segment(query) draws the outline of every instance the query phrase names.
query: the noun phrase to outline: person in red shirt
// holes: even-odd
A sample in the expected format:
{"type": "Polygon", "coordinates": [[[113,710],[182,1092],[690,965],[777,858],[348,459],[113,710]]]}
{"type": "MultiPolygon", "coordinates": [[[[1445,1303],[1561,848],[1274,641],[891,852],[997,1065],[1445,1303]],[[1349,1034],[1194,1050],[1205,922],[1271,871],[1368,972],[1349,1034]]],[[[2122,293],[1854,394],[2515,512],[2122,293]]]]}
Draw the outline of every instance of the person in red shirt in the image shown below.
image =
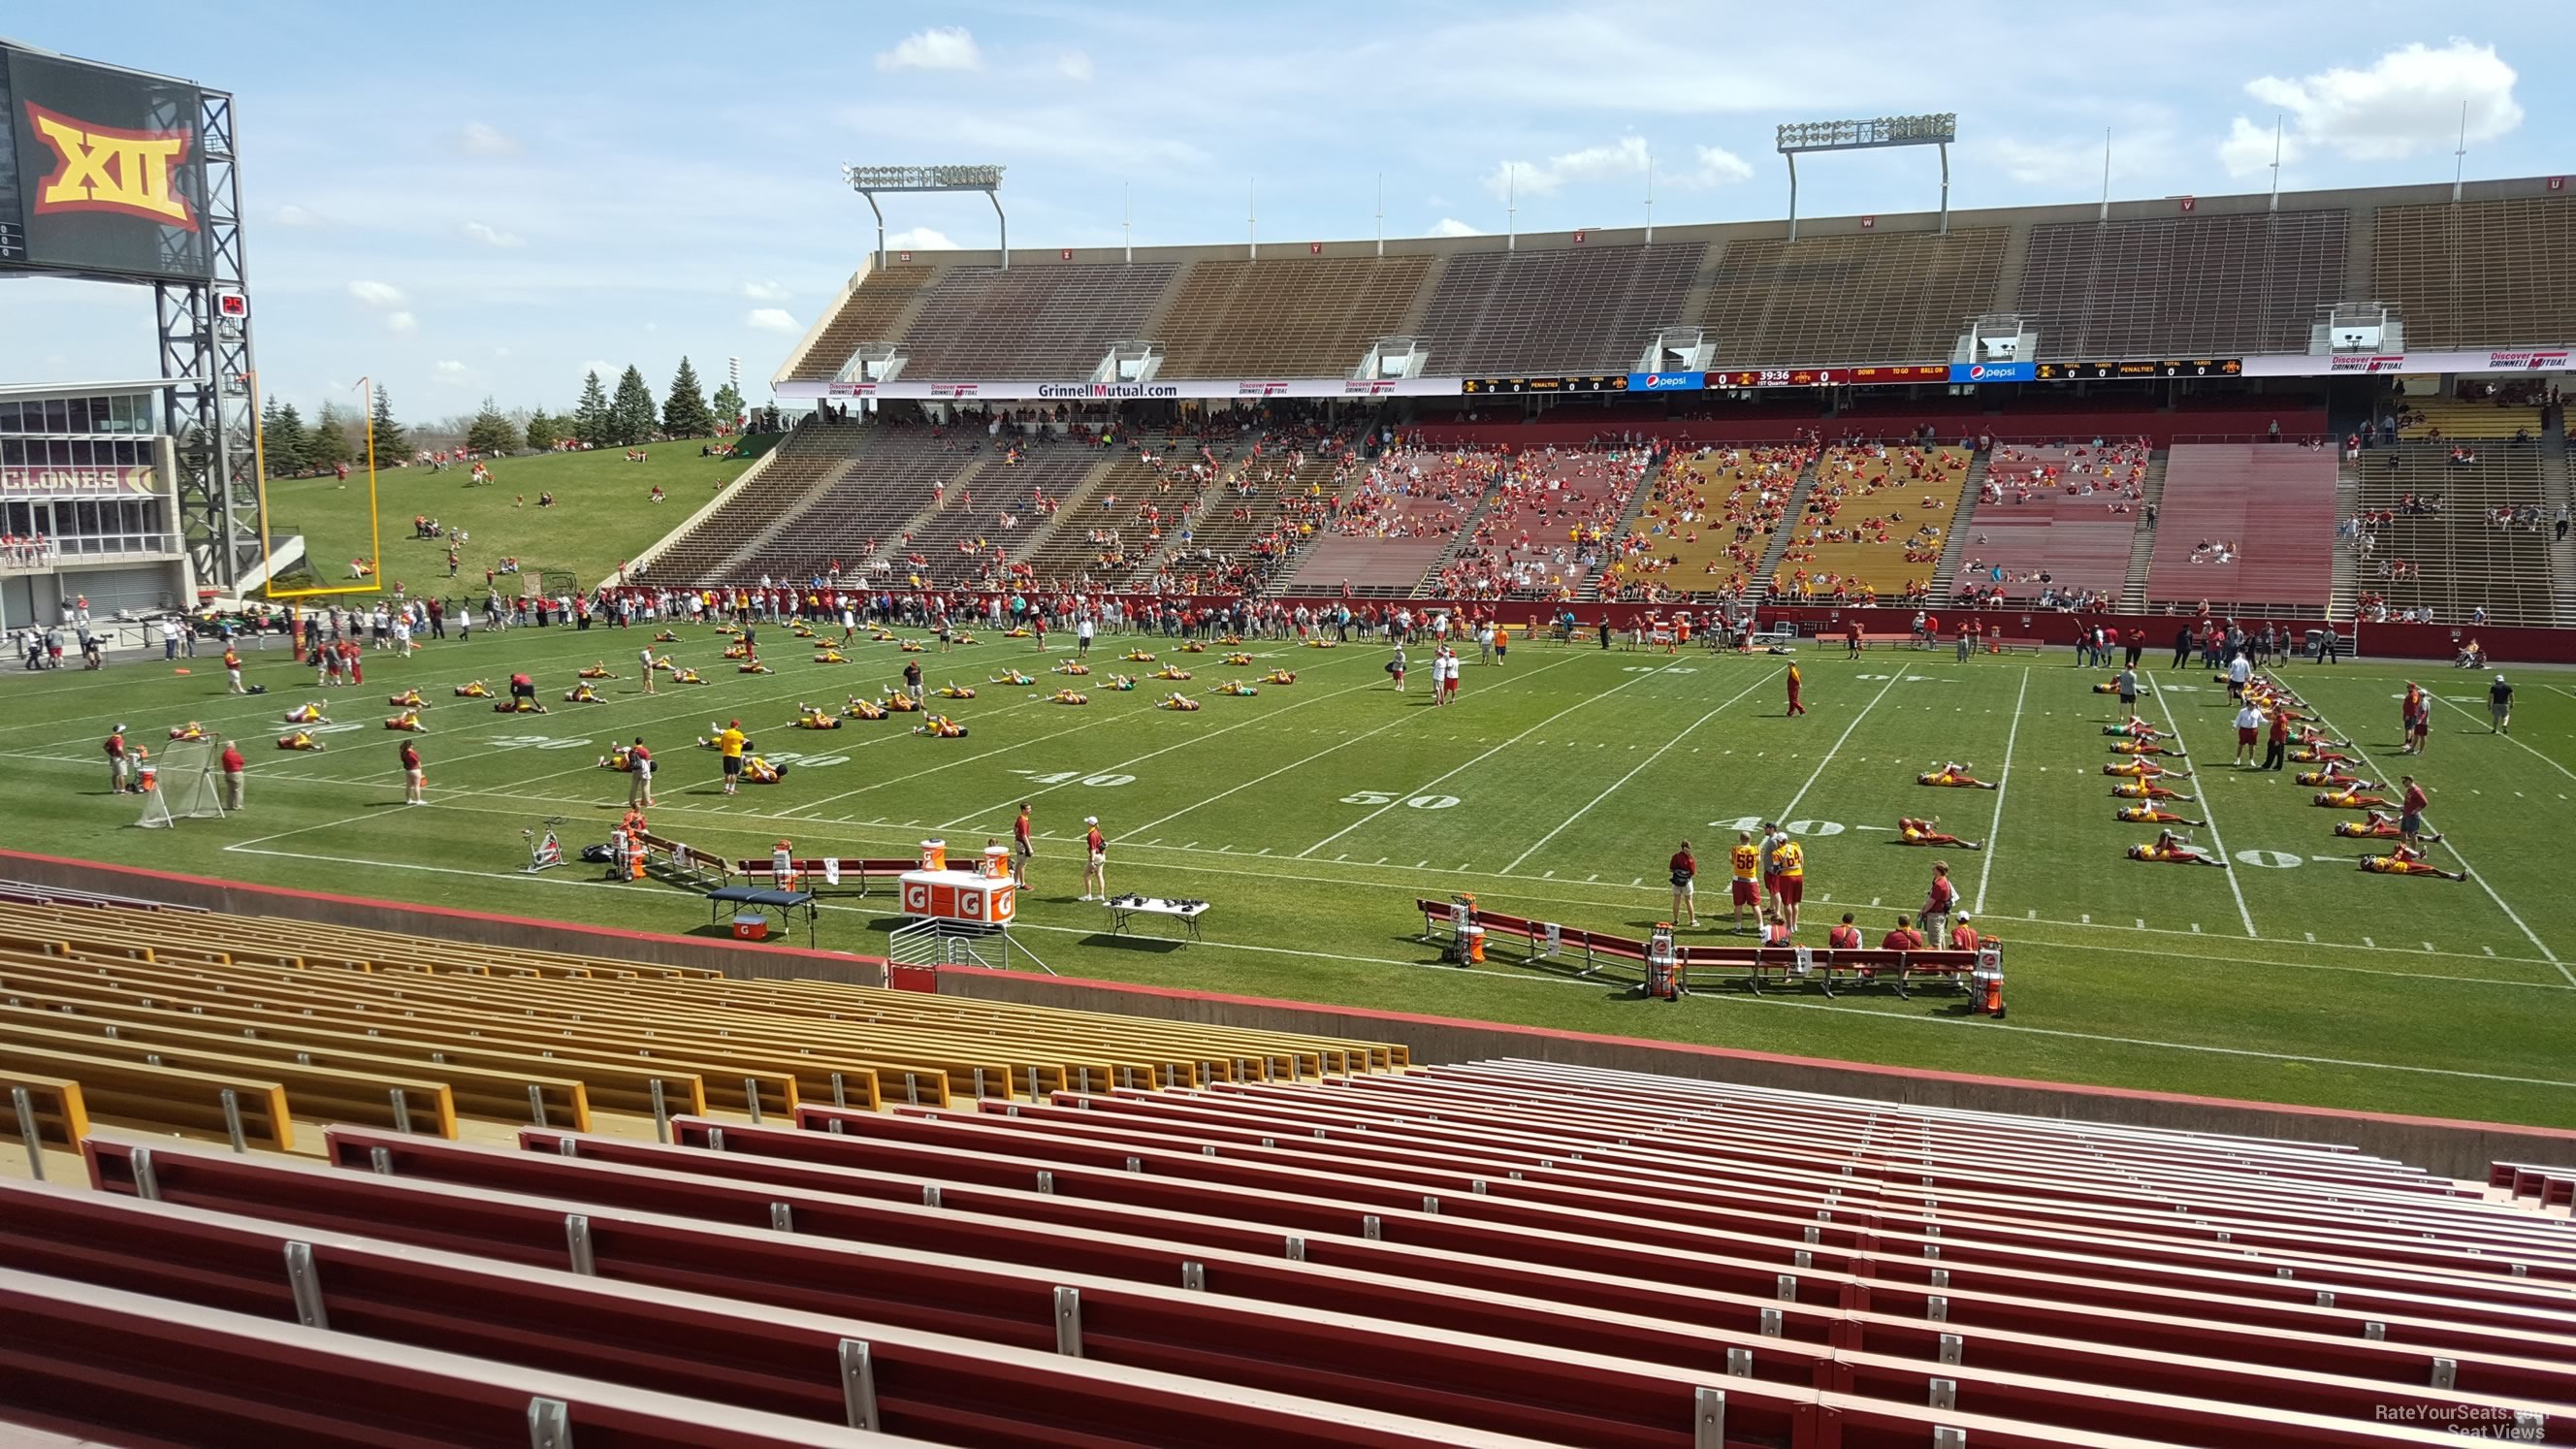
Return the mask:
{"type": "Polygon", "coordinates": [[[2400,818],[2399,827],[2401,839],[2408,847],[2420,847],[2424,829],[2423,813],[2429,806],[2428,795],[2411,774],[2400,777],[2403,791],[2400,803],[2400,818]]]}
{"type": "Polygon", "coordinates": [[[1012,870],[1015,887],[1022,890],[1027,888],[1026,868],[1034,855],[1030,803],[1023,801],[1020,806],[1013,827],[1012,870]]]}
{"type": "Polygon", "coordinates": [[[111,794],[129,793],[131,787],[129,781],[132,764],[124,734],[126,726],[120,721],[104,742],[104,751],[111,770],[111,794]]]}
{"type": "Polygon", "coordinates": [[[1955,910],[1957,903],[1957,890],[1949,875],[1949,867],[1946,861],[1936,861],[1933,868],[1934,874],[1927,891],[1927,898],[1921,912],[1922,924],[1926,932],[1938,931],[1940,927],[1937,923],[1946,918],[1955,910]]]}
{"type": "Polygon", "coordinates": [[[1982,949],[1983,939],[1980,933],[1970,924],[1971,918],[1967,912],[1960,912],[1950,932],[1948,944],[1951,950],[1974,952],[1982,949]]]}
{"type": "Polygon", "coordinates": [[[1108,900],[1105,883],[1106,842],[1096,817],[1086,817],[1084,892],[1078,900],[1108,900]]]}
{"type": "Polygon", "coordinates": [[[1900,914],[1897,918],[1896,926],[1884,935],[1879,950],[1912,951],[1923,949],[1926,943],[1922,934],[1914,928],[1910,917],[1900,914]]]}
{"type": "Polygon", "coordinates": [[[1839,923],[1829,928],[1827,942],[1828,948],[1838,950],[1863,948],[1863,937],[1856,925],[1852,913],[1846,912],[1839,923]]]}
{"type": "Polygon", "coordinates": [[[344,642],[341,649],[345,670],[352,686],[363,686],[363,665],[362,652],[354,640],[344,642]]]}
{"type": "Polygon", "coordinates": [[[220,757],[220,769],[223,775],[226,797],[225,808],[229,811],[238,812],[244,808],[246,760],[231,739],[223,741],[220,757]]]}
{"type": "Polygon", "coordinates": [[[1698,929],[1699,923],[1696,915],[1695,888],[1696,862],[1687,840],[1683,840],[1669,862],[1670,879],[1673,892],[1672,917],[1677,923],[1686,920],[1691,928],[1698,929]]]}
{"type": "Polygon", "coordinates": [[[1803,677],[1797,665],[1792,663],[1786,671],[1785,680],[1787,696],[1787,716],[1798,716],[1806,714],[1806,710],[1801,701],[1803,677]]]}
{"type": "Polygon", "coordinates": [[[406,784],[405,805],[425,805],[425,774],[422,759],[414,743],[407,738],[400,747],[399,757],[406,784]]]}

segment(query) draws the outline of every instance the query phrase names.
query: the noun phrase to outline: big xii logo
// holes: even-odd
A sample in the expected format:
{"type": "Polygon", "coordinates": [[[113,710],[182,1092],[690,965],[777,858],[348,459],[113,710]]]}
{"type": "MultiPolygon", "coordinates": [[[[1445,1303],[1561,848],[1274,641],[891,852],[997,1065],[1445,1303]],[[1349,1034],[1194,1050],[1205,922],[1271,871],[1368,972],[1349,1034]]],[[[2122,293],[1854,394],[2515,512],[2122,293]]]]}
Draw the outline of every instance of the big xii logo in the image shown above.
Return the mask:
{"type": "Polygon", "coordinates": [[[133,131],[97,126],[55,113],[29,102],[25,108],[36,135],[56,153],[56,169],[36,187],[33,210],[36,215],[63,212],[107,212],[127,215],[191,231],[198,230],[197,217],[174,183],[192,142],[189,134],[133,131]]]}

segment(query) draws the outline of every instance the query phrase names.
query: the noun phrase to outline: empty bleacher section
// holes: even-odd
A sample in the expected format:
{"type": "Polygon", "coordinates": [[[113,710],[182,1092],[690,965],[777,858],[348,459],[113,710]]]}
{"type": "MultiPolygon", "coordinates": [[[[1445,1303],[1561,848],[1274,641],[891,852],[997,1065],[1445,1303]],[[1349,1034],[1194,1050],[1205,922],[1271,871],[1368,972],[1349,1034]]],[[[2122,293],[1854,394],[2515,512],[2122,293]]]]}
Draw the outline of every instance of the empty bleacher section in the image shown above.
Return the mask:
{"type": "Polygon", "coordinates": [[[2556,623],[2551,571],[2552,510],[2546,506],[2537,446],[2450,433],[2440,440],[2402,442],[2361,455],[2356,518],[2345,524],[2343,546],[2353,551],[2357,608],[2363,617],[2467,626],[2481,607],[2496,624],[2546,626],[2556,623]]]}
{"type": "Polygon", "coordinates": [[[2323,309],[2345,297],[2348,211],[2334,210],[2080,222],[2032,225],[2017,307],[2037,333],[2043,357],[2113,359],[2210,358],[2307,351],[2311,326],[2323,320],[2323,309]]]}
{"type": "Polygon", "coordinates": [[[2003,605],[2105,607],[2118,603],[2129,565],[2150,459],[2149,450],[2135,443],[2096,450],[2088,445],[1999,445],[1990,455],[1979,501],[1960,551],[1953,597],[2003,605]]]}
{"type": "Polygon", "coordinates": [[[1024,265],[1007,270],[965,265],[943,271],[929,287],[902,342],[906,379],[1083,378],[1102,362],[1113,343],[1138,338],[1179,269],[1174,262],[1141,262],[1125,265],[1024,265]]]}
{"type": "Polygon", "coordinates": [[[835,380],[861,346],[893,343],[904,333],[916,305],[924,299],[937,270],[924,263],[896,263],[869,271],[837,301],[835,310],[782,372],[781,377],[802,382],[835,380]]]}
{"type": "Polygon", "coordinates": [[[2289,444],[2177,444],[2170,450],[2166,483],[2145,587],[2150,608],[2191,612],[2206,602],[2215,614],[2323,617],[2332,599],[2337,455],[2329,450],[2289,444]]]}
{"type": "Polygon", "coordinates": [[[2562,195],[2511,197],[2422,205],[2380,205],[2375,212],[2372,255],[2373,297],[2396,308],[2405,325],[2405,346],[2411,350],[2576,345],[2576,204],[2562,195]]]}
{"type": "Polygon", "coordinates": [[[1780,444],[1743,447],[1711,447],[1667,458],[1609,574],[1603,597],[1642,599],[1676,594],[1743,593],[1752,588],[1804,474],[1817,456],[1814,444],[1780,444]]]}
{"type": "MultiPolygon", "coordinates": [[[[2477,1189],[2337,1147],[1927,1108],[1534,1062],[1489,1062],[1311,1080],[1252,1074],[1179,1090],[1068,1090],[959,1110],[874,1112],[812,1105],[768,1124],[681,1117],[669,1144],[530,1126],[505,1148],[335,1127],[321,1163],[109,1134],[87,1147],[96,1194],[0,1183],[0,1301],[49,1345],[15,1353],[9,1414],[39,1409],[49,1430],[117,1430],[194,1384],[201,1356],[265,1326],[267,1357],[299,1365],[338,1345],[452,1384],[403,1383],[412,1423],[433,1425],[476,1375],[513,1402],[550,1398],[606,1443],[672,1443],[605,1420],[610,1396],[645,1389],[696,1398],[706,1446],[745,1409],[797,1416],[821,1443],[843,1423],[945,1443],[1570,1444],[1632,1448],[1806,1444],[1818,1449],[2392,1446],[2457,1442],[2441,1425],[2500,1424],[2524,1442],[2565,1442],[2576,1231],[2477,1189]],[[112,1371],[111,1350],[157,1367],[126,1394],[60,1392],[54,1376],[112,1371]],[[219,1338],[204,1315],[243,1315],[219,1338]]],[[[328,1421],[370,1414],[325,1381],[307,1403],[328,1421]]]]}
{"type": "Polygon", "coordinates": [[[1926,597],[1970,474],[1971,451],[1963,448],[1840,444],[1825,450],[1773,575],[1769,596],[1774,600],[1871,602],[1926,597]]]}
{"type": "Polygon", "coordinates": [[[1158,488],[1167,479],[1163,468],[1148,459],[1168,456],[1181,445],[1176,438],[1149,434],[1141,451],[1123,450],[1095,460],[1100,469],[1076,492],[1043,513],[1052,520],[1017,560],[1037,579],[1108,583],[1121,581],[1159,546],[1159,537],[1145,512],[1169,500],[1158,488]]]}
{"type": "Polygon", "coordinates": [[[1295,258],[1280,260],[1203,260],[1189,265],[1151,336],[1166,348],[1159,376],[1169,378],[1316,378],[1348,375],[1379,338],[1399,331],[1433,263],[1427,255],[1400,255],[1381,258],[1295,258]]]}
{"type": "Polygon", "coordinates": [[[646,576],[656,581],[685,584],[730,580],[727,563],[762,537],[829,480],[839,480],[855,453],[864,458],[867,433],[857,426],[817,420],[799,427],[736,484],[718,507],[651,557],[646,576]]]}
{"type": "Polygon", "coordinates": [[[1969,322],[1994,308],[2009,231],[2008,227],[1965,227],[1944,235],[1929,233],[1813,235],[1794,241],[1758,238],[1730,240],[1717,258],[1703,325],[1723,365],[1834,365],[1946,359],[1969,322]]]}
{"type": "Polygon", "coordinates": [[[1443,598],[1571,600],[1606,559],[1639,485],[1654,459],[1646,448],[1543,450],[1517,454],[1451,557],[1441,567],[1435,592],[1443,598]]]}
{"type": "MultiPolygon", "coordinates": [[[[907,555],[921,552],[904,538],[909,521],[934,507],[935,486],[962,493],[988,458],[980,431],[943,432],[916,425],[825,426],[818,446],[839,446],[845,454],[820,487],[801,499],[740,498],[729,509],[749,516],[727,527],[747,538],[731,568],[701,571],[697,582],[743,584],[761,576],[799,580],[834,573],[875,582],[898,581],[927,563],[912,565],[907,555]]],[[[798,446],[821,425],[809,424],[789,446],[798,446]]]]}
{"type": "Polygon", "coordinates": [[[1684,305],[1707,248],[1698,241],[1649,246],[1590,246],[1551,250],[1462,252],[1449,255],[1434,280],[1417,333],[1427,344],[1430,371],[1441,376],[1493,376],[1532,372],[1627,372],[1653,345],[1658,328],[1682,323],[1684,305]]]}

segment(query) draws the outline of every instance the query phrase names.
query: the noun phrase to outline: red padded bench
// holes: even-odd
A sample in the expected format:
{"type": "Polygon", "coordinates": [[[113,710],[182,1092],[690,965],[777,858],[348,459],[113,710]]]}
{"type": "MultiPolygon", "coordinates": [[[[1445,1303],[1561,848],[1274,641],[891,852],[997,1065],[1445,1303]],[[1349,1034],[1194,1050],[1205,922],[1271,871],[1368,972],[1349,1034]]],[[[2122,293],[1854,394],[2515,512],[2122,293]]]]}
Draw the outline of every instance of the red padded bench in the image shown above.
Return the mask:
{"type": "MultiPolygon", "coordinates": [[[[892,879],[920,868],[919,859],[909,857],[886,859],[835,858],[839,885],[826,884],[826,861],[822,858],[790,860],[790,869],[804,890],[817,895],[840,894],[865,897],[870,879],[892,879]]],[[[738,860],[732,870],[755,884],[769,884],[774,876],[774,857],[738,860]]]]}

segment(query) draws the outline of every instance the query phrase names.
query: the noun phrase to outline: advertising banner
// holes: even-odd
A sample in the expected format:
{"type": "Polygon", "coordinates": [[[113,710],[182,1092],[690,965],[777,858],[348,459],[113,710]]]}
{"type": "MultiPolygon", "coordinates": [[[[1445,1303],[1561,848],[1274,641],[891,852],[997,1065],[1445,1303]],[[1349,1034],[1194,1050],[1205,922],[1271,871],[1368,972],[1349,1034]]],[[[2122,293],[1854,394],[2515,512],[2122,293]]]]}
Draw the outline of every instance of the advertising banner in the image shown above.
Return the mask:
{"type": "Polygon", "coordinates": [[[1949,382],[1962,384],[1979,383],[2024,382],[2034,381],[2036,374],[2036,363],[2027,361],[2008,362],[1954,363],[1949,366],[1949,382]]]}
{"type": "Polygon", "coordinates": [[[159,490],[157,470],[148,466],[73,467],[44,465],[40,466],[0,466],[0,494],[61,496],[66,495],[151,494],[159,490]]]}
{"type": "Polygon", "coordinates": [[[199,128],[201,92],[184,82],[13,49],[0,53],[7,121],[0,134],[7,144],[0,171],[0,261],[83,272],[192,279],[208,277],[211,264],[204,225],[205,171],[199,128]]]}
{"type": "Polygon", "coordinates": [[[2576,370],[2569,349],[2494,349],[2462,351],[2273,356],[2244,358],[2244,376],[2298,377],[2339,375],[2416,373],[2420,374],[2521,372],[2558,373],[2576,370]]]}
{"type": "Polygon", "coordinates": [[[1189,380],[1109,383],[1038,380],[917,381],[905,379],[882,382],[779,382],[773,389],[778,397],[790,399],[882,399],[934,401],[985,400],[1015,402],[1115,402],[1161,400],[1255,400],[1274,397],[1359,399],[1398,396],[1455,396],[1461,391],[1460,379],[1392,378],[1388,379],[1259,379],[1189,380]]]}
{"type": "Polygon", "coordinates": [[[1705,374],[1699,371],[1679,371],[1681,372],[1631,373],[1626,388],[1632,392],[1697,391],[1705,388],[1705,374]]]}

